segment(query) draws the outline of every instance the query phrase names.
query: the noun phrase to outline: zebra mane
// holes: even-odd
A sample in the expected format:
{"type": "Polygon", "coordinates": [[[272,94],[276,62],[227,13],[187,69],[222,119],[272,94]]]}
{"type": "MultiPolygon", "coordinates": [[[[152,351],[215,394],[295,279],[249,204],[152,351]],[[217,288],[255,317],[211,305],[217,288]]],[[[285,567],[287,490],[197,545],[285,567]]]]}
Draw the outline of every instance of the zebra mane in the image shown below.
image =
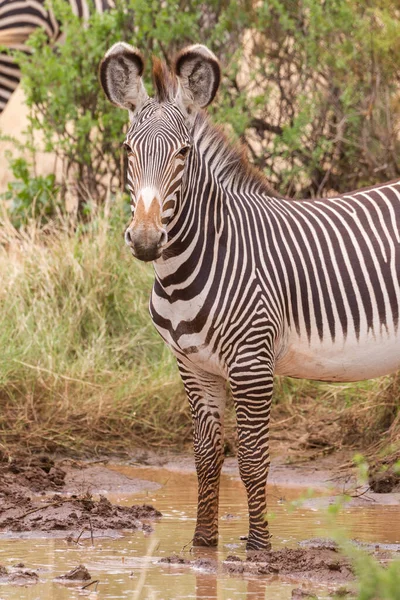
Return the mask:
{"type": "Polygon", "coordinates": [[[213,156],[213,165],[223,181],[232,186],[255,186],[262,192],[270,197],[277,198],[284,198],[268,182],[263,173],[249,162],[245,147],[238,142],[234,141],[227,136],[222,126],[214,124],[205,111],[200,111],[196,118],[192,134],[194,138],[198,143],[201,149],[213,156]]]}
{"type": "MultiPolygon", "coordinates": [[[[258,189],[269,196],[277,197],[283,197],[269,185],[263,173],[249,163],[244,146],[229,139],[221,126],[213,124],[205,111],[200,110],[197,115],[192,132],[195,139],[198,138],[201,145],[208,152],[219,158],[213,162],[226,183],[234,185],[257,185],[258,189]]],[[[174,101],[176,97],[178,88],[178,81],[176,76],[163,61],[156,57],[152,58],[152,74],[155,93],[155,100],[160,103],[174,101]]]]}
{"type": "Polygon", "coordinates": [[[155,93],[155,100],[161,103],[174,100],[177,92],[177,80],[175,75],[171,73],[166,64],[157,57],[152,57],[152,74],[155,93]]]}

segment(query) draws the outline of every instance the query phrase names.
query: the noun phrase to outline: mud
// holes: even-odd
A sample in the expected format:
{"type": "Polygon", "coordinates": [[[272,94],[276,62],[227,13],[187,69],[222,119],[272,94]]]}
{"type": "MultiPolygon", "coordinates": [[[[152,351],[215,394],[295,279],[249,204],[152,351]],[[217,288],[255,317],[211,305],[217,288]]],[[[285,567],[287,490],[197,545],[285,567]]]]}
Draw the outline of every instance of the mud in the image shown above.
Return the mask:
{"type": "Polygon", "coordinates": [[[90,581],[92,578],[87,568],[83,565],[79,565],[65,574],[58,577],[54,579],[54,581],[64,583],[75,582],[79,582],[90,581]]]}
{"type": "Polygon", "coordinates": [[[396,463],[393,458],[391,463],[387,463],[383,460],[369,468],[368,479],[368,483],[372,491],[376,493],[381,494],[400,492],[400,473],[397,467],[397,463],[400,459],[400,453],[398,453],[396,457],[396,463]]]}
{"type": "MultiPolygon", "coordinates": [[[[135,478],[136,474],[153,479],[154,468],[132,469],[127,466],[110,466],[94,463],[88,464],[67,460],[55,462],[45,457],[22,460],[0,464],[0,529],[5,536],[30,537],[26,532],[40,532],[43,537],[61,537],[74,545],[91,536],[119,535],[118,530],[139,530],[146,533],[153,530],[148,521],[159,517],[160,513],[150,506],[121,506],[112,503],[103,494],[133,493],[144,490],[157,490],[161,486],[153,482],[135,478]]],[[[297,547],[250,554],[245,558],[232,555],[232,544],[230,556],[223,560],[212,557],[192,559],[176,554],[162,558],[159,564],[173,568],[190,569],[197,576],[202,573],[213,574],[217,578],[225,574],[235,577],[272,581],[290,581],[296,586],[292,598],[306,598],[309,591],[300,588],[323,584],[347,593],[347,587],[353,585],[354,575],[349,561],[339,553],[335,542],[321,537],[299,542],[297,547]]],[[[303,487],[313,485],[326,491],[332,484],[332,473],[326,464],[285,466],[276,462],[271,474],[273,482],[283,485],[295,482],[303,487]]],[[[192,457],[159,457],[148,454],[134,458],[129,463],[159,467],[161,462],[164,470],[194,472],[192,457]]],[[[15,567],[0,568],[0,582],[15,583],[35,583],[35,573],[15,564],[15,567]]],[[[382,563],[387,563],[399,549],[395,544],[365,544],[359,544],[382,563]]],[[[237,473],[237,462],[228,458],[225,469],[233,481],[237,473]]],[[[327,495],[306,500],[312,506],[331,502],[333,497],[327,495]]],[[[233,512],[227,512],[222,518],[227,528],[240,517],[233,512]]],[[[74,581],[68,577],[80,572],[81,566],[64,576],[63,582],[74,581]]],[[[169,481],[170,475],[158,472],[158,481],[169,481]]],[[[371,502],[363,494],[356,502],[371,502]]],[[[176,520],[172,536],[176,535],[180,522],[176,520]]],[[[169,503],[161,504],[162,510],[168,514],[169,503]]],[[[186,505],[179,504],[178,508],[186,515],[186,505]]],[[[177,499],[172,494],[171,507],[177,499]]],[[[398,497],[391,494],[392,502],[398,497]]],[[[195,479],[190,475],[191,486],[195,479]]],[[[137,541],[143,536],[134,536],[137,541]]],[[[236,490],[236,482],[231,489],[236,490]]],[[[239,538],[240,528],[235,539],[239,538]]]]}
{"type": "MultiPolygon", "coordinates": [[[[297,548],[293,549],[287,548],[281,550],[266,552],[253,552],[244,560],[237,556],[229,555],[220,565],[222,572],[230,575],[257,576],[281,576],[285,579],[304,580],[321,583],[336,585],[352,582],[354,578],[353,570],[349,560],[339,554],[336,548],[331,549],[332,546],[321,546],[313,548],[297,548]]],[[[182,566],[189,566],[190,568],[203,570],[209,572],[217,572],[219,568],[217,561],[206,559],[189,560],[177,555],[172,556],[161,559],[160,563],[182,566]]]]}
{"type": "MultiPolygon", "coordinates": [[[[98,500],[92,497],[91,492],[96,493],[103,487],[117,491],[130,491],[144,488],[143,481],[130,479],[100,466],[86,468],[78,463],[73,467],[62,468],[55,465],[53,461],[45,458],[30,460],[21,460],[1,465],[0,470],[0,532],[28,532],[37,531],[44,532],[67,531],[73,532],[87,530],[91,532],[110,530],[139,530],[149,533],[154,529],[147,523],[143,522],[161,517],[161,513],[149,505],[120,506],[112,503],[101,494],[98,500]],[[80,492],[67,496],[61,495],[62,492],[80,492]],[[38,492],[42,494],[41,498],[37,497],[38,492]]],[[[148,488],[157,489],[157,484],[148,483],[148,488]]]]}
{"type": "MultiPolygon", "coordinates": [[[[335,541],[323,538],[316,538],[299,542],[299,548],[286,548],[274,551],[252,552],[244,559],[234,555],[228,555],[226,559],[220,563],[211,559],[201,559],[191,560],[178,554],[171,555],[160,560],[159,564],[173,565],[211,573],[223,573],[234,576],[251,577],[255,576],[271,578],[278,577],[288,581],[301,581],[313,584],[321,584],[336,588],[335,595],[344,597],[352,593],[348,588],[352,586],[355,580],[353,567],[349,559],[340,554],[338,546],[335,541]]],[[[353,542],[374,556],[376,560],[383,565],[387,564],[395,556],[399,549],[396,545],[361,544],[353,542]]],[[[315,597],[310,591],[297,588],[293,590],[292,598],[296,600],[315,597]]]]}
{"type": "Polygon", "coordinates": [[[21,585],[23,586],[36,584],[39,580],[39,576],[36,572],[32,570],[26,569],[24,565],[16,565],[10,568],[6,568],[0,565],[0,584],[21,585]]]}
{"type": "Polygon", "coordinates": [[[25,459],[13,459],[12,461],[0,464],[0,493],[5,488],[11,488],[17,492],[23,492],[27,490],[38,493],[49,490],[59,490],[64,487],[66,474],[65,470],[55,465],[54,460],[44,456],[25,459]]]}

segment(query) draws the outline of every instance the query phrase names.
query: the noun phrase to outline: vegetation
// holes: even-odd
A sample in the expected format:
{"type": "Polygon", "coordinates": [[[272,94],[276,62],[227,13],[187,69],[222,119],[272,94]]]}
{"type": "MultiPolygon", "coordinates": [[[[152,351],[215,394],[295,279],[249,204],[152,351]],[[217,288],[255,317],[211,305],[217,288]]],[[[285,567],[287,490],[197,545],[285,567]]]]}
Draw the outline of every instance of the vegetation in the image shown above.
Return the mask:
{"type": "MultiPolygon", "coordinates": [[[[28,105],[31,109],[31,130],[41,130],[46,150],[56,153],[63,163],[63,194],[68,186],[73,188],[82,214],[88,199],[101,204],[109,187],[123,189],[124,160],[120,151],[126,114],[108,104],[97,82],[98,65],[107,48],[120,39],[137,45],[149,60],[152,52],[170,61],[177,49],[193,42],[206,43],[222,61],[224,76],[217,102],[211,109],[213,116],[243,142],[251,160],[262,169],[280,192],[297,197],[347,191],[374,182],[389,180],[400,175],[397,158],[399,150],[399,106],[400,18],[395,0],[379,0],[366,4],[350,0],[270,0],[262,2],[216,0],[168,1],[118,0],[116,9],[103,15],[92,14],[85,28],[63,0],[54,0],[51,5],[62,24],[64,42],[54,47],[40,29],[31,38],[32,56],[19,55],[28,105]]],[[[148,68],[146,74],[147,86],[151,88],[148,68]]]]}
{"type": "MultiPolygon", "coordinates": [[[[362,549],[361,545],[354,540],[350,540],[346,530],[338,526],[337,521],[338,515],[345,508],[347,501],[352,500],[350,496],[343,495],[327,508],[321,511],[321,515],[334,540],[338,543],[341,552],[351,560],[356,577],[354,599],[359,600],[400,600],[400,562],[393,552],[383,560],[373,556],[371,550],[362,549]]],[[[368,463],[362,455],[356,455],[354,459],[358,480],[361,485],[368,483],[368,476],[369,470],[368,463]]],[[[339,598],[344,596],[352,598],[354,593],[339,588],[336,592],[335,598],[339,598]]],[[[295,505],[301,505],[301,501],[297,501],[295,505]]],[[[400,467],[399,462],[396,467],[400,467]]]]}
{"type": "Polygon", "coordinates": [[[378,562],[366,553],[355,552],[351,546],[347,546],[347,553],[353,557],[357,578],[357,582],[358,591],[357,600],[398,600],[400,597],[400,560],[394,560],[386,567],[381,566],[378,562]]]}
{"type": "MultiPolygon", "coordinates": [[[[216,104],[210,108],[213,117],[243,142],[251,160],[262,169],[282,193],[299,196],[338,192],[398,176],[398,65],[400,61],[400,18],[395,0],[378,0],[368,5],[351,0],[273,0],[257,3],[241,0],[237,3],[217,0],[168,1],[119,0],[114,10],[102,15],[93,14],[84,28],[62,0],[51,3],[63,25],[64,43],[53,46],[39,30],[31,37],[32,56],[19,55],[27,100],[31,113],[26,145],[34,152],[33,132],[40,131],[45,148],[61,158],[65,179],[33,176],[26,161],[17,157],[10,162],[15,179],[5,195],[10,217],[2,215],[0,248],[1,308],[0,437],[6,447],[17,440],[30,449],[63,447],[73,450],[123,447],[129,439],[142,443],[183,443],[190,438],[188,408],[172,356],[152,328],[146,307],[152,278],[151,269],[133,261],[121,240],[126,216],[122,200],[112,201],[115,190],[124,190],[124,164],[121,145],[127,115],[107,103],[97,81],[97,67],[107,48],[121,38],[139,47],[148,59],[153,52],[168,61],[181,46],[195,42],[207,43],[221,60],[224,76],[216,104]],[[66,188],[73,192],[78,218],[65,213],[66,188]]],[[[332,445],[373,444],[385,470],[389,459],[399,456],[399,378],[386,378],[380,381],[347,386],[278,380],[276,388],[276,427],[290,419],[298,448],[327,453],[332,445]],[[385,449],[374,441],[380,432],[386,432],[385,449]],[[298,436],[298,414],[308,426],[298,436]]],[[[236,446],[233,413],[227,419],[228,448],[236,446]]],[[[145,84],[152,90],[147,67],[145,84]]]]}
{"type": "Polygon", "coordinates": [[[8,157],[11,171],[16,179],[8,184],[7,191],[4,195],[4,200],[9,201],[9,205],[8,209],[12,219],[14,226],[18,228],[30,219],[37,219],[41,222],[47,222],[61,209],[58,192],[59,187],[56,181],[55,175],[51,173],[45,176],[32,176],[30,173],[30,166],[25,158],[13,158],[9,155],[8,157]]]}
{"type": "Polygon", "coordinates": [[[89,448],[93,451],[107,448],[122,449],[132,444],[139,445],[187,439],[190,428],[187,403],[180,385],[173,358],[151,324],[147,307],[152,278],[152,269],[134,260],[123,244],[124,207],[130,204],[119,202],[107,207],[88,224],[73,231],[66,220],[39,230],[34,220],[27,229],[16,230],[6,219],[1,224],[0,269],[2,284],[0,295],[0,349],[2,366],[0,376],[0,441],[6,449],[17,443],[32,450],[53,450],[57,448],[76,452],[89,448]]]}

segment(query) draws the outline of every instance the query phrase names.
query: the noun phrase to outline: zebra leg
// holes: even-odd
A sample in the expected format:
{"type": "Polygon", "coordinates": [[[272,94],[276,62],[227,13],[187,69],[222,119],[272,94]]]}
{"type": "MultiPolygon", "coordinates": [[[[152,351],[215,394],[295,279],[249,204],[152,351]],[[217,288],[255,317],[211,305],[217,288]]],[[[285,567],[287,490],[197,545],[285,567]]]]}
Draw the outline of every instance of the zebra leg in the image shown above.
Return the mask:
{"type": "Polygon", "coordinates": [[[268,363],[264,369],[258,360],[253,369],[249,371],[249,360],[246,354],[246,372],[240,365],[240,360],[236,362],[234,369],[230,372],[230,384],[235,404],[238,433],[238,459],[240,475],[247,493],[249,516],[249,531],[246,550],[259,550],[271,548],[269,531],[266,516],[267,509],[266,502],[266,486],[269,468],[269,422],[271,401],[273,386],[273,372],[268,363]]]}
{"type": "Polygon", "coordinates": [[[194,454],[198,481],[198,496],[197,519],[193,542],[194,546],[216,546],[218,542],[218,508],[220,475],[223,462],[223,442],[224,434],[223,425],[226,396],[226,381],[222,378],[206,372],[190,371],[179,362],[180,373],[189,399],[192,414],[194,454]]]}

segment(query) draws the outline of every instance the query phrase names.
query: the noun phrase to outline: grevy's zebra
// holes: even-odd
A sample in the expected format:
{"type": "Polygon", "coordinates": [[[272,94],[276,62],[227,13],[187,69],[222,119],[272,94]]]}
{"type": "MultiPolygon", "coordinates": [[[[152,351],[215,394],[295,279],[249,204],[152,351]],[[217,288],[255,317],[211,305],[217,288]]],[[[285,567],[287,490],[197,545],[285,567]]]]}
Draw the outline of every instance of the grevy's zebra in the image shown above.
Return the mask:
{"type": "Polygon", "coordinates": [[[177,356],[180,371],[190,401],[194,428],[194,447],[199,486],[197,523],[194,538],[195,545],[213,545],[217,543],[218,488],[223,457],[223,419],[227,380],[230,384],[237,412],[240,475],[247,491],[250,523],[247,549],[269,548],[265,490],[269,464],[268,445],[269,416],[274,373],[321,380],[348,381],[374,377],[394,371],[400,366],[399,312],[400,232],[400,180],[333,198],[295,202],[275,196],[261,175],[247,165],[239,152],[231,147],[201,109],[211,102],[219,85],[220,71],[216,58],[205,46],[192,46],[180,52],[174,63],[174,76],[157,61],[153,67],[156,98],[149,98],[142,83],[143,59],[137,50],[121,42],[110,49],[101,64],[100,75],[105,93],[112,102],[129,110],[130,126],[125,143],[129,159],[128,176],[132,202],[133,219],[126,232],[126,241],[136,258],[154,261],[155,281],[149,309],[155,326],[177,356]]]}
{"type": "MultiPolygon", "coordinates": [[[[46,0],[0,0],[0,45],[12,50],[29,51],[25,43],[36,28],[43,28],[50,40],[57,40],[60,35],[60,24],[51,11],[48,10],[46,0]]],[[[0,115],[20,81],[21,75],[18,65],[12,57],[3,51],[0,55],[0,115]]],[[[92,6],[97,12],[102,13],[114,6],[114,0],[67,0],[71,7],[74,14],[84,19],[88,19],[92,6]]]]}

